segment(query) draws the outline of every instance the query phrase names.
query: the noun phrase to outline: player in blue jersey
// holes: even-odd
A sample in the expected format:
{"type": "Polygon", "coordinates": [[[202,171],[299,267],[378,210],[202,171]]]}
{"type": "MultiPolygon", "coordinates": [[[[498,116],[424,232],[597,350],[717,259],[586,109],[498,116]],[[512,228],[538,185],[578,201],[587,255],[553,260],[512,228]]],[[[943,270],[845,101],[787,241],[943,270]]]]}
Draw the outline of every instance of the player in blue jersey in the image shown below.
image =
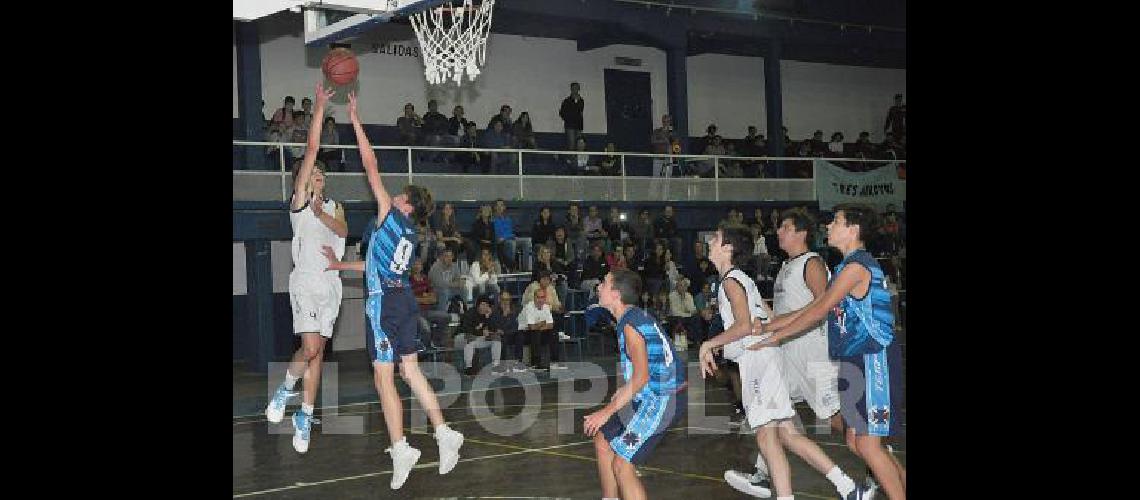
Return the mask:
{"type": "Polygon", "coordinates": [[[358,117],[356,93],[349,93],[349,115],[355,131],[361,158],[371,190],[378,202],[378,223],[369,243],[365,262],[339,262],[330,247],[323,250],[330,263],[328,269],[364,271],[368,285],[369,295],[365,305],[372,332],[367,335],[382,411],[392,445],[386,450],[393,459],[393,475],[390,485],[392,489],[400,488],[421,454],[419,450],[411,447],[404,436],[402,404],[396,389],[394,377],[394,363],[400,363],[400,372],[432,422],[440,454],[439,474],[448,474],[456,465],[459,458],[458,451],[464,439],[462,434],[449,428],[443,418],[436,395],[418,366],[417,353],[419,307],[413,294],[407,274],[417,244],[416,225],[409,217],[421,222],[427,219],[435,208],[431,193],[421,186],[407,185],[399,196],[390,196],[384,187],[378,171],[378,162],[358,117]]]}
{"type": "Polygon", "coordinates": [[[840,391],[841,414],[847,427],[846,440],[850,449],[867,463],[879,485],[891,500],[905,499],[905,468],[883,447],[882,438],[898,434],[898,407],[901,402],[901,350],[894,338],[894,322],[890,297],[881,267],[865,248],[865,235],[877,234],[877,215],[871,208],[860,205],[838,205],[834,219],[828,226],[828,244],[838,249],[844,255],[823,295],[801,310],[776,318],[771,323],[753,326],[754,333],[771,333],[769,339],[748,348],[755,349],[779,344],[783,339],[808,329],[826,317],[828,321],[829,354],[840,363],[839,379],[848,381],[848,388],[840,391]]]}
{"type": "Polygon", "coordinates": [[[584,433],[593,437],[604,498],[621,498],[631,500],[646,498],[646,491],[637,476],[633,464],[643,464],[668,427],[683,415],[687,404],[684,395],[684,363],[677,359],[671,343],[653,318],[640,308],[629,305],[637,302],[642,289],[641,278],[633,271],[619,270],[608,273],[598,288],[599,303],[618,319],[616,330],[620,352],[621,367],[626,384],[616,391],[607,405],[600,410],[584,417],[584,433]]]}

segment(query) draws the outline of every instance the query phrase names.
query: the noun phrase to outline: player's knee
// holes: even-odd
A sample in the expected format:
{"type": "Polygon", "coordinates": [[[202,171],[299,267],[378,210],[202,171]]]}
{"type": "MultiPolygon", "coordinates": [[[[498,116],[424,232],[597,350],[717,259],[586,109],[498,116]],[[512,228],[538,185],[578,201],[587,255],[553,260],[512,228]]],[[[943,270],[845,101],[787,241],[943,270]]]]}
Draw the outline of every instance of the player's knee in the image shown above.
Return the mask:
{"type": "Polygon", "coordinates": [[[303,348],[303,356],[306,361],[310,361],[316,358],[321,354],[321,350],[320,346],[316,345],[305,345],[303,348]]]}
{"type": "Polygon", "coordinates": [[[865,458],[873,455],[882,451],[880,443],[876,440],[867,436],[860,438],[854,438],[854,445],[859,456],[865,458]]]}
{"type": "Polygon", "coordinates": [[[413,377],[419,374],[419,368],[417,362],[413,359],[403,359],[400,364],[400,376],[406,380],[410,377],[413,377]]]}
{"type": "Polygon", "coordinates": [[[619,477],[629,472],[633,466],[622,457],[616,455],[611,466],[614,474],[619,477]]]}

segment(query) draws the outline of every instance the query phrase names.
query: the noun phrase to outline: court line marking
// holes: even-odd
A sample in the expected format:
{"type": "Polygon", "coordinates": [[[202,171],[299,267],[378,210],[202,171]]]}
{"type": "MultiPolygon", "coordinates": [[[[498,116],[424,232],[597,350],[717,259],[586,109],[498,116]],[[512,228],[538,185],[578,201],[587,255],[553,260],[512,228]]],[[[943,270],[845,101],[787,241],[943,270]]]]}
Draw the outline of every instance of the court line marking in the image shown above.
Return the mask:
{"type": "MultiPolygon", "coordinates": [[[[845,442],[837,442],[827,441],[820,439],[811,439],[818,444],[823,445],[846,448],[847,446],[845,442]]],[[[701,430],[724,434],[726,434],[725,431],[721,430],[690,425],[688,428],[701,430]]],[[[905,450],[899,449],[897,445],[893,445],[896,454],[906,454],[905,450]]],[[[733,434],[750,435],[755,434],[749,430],[746,434],[734,431],[731,431],[726,433],[729,434],[733,434]]],[[[810,435],[806,435],[804,436],[813,437],[810,435]]]]}

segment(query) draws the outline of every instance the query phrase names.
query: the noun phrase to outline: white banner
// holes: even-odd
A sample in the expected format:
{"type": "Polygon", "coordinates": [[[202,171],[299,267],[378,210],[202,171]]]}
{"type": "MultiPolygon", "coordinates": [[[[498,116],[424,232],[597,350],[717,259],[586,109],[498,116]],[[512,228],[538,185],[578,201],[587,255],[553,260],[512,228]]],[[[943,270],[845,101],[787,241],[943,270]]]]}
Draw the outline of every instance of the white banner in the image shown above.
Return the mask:
{"type": "Polygon", "coordinates": [[[823,159],[814,159],[814,168],[816,193],[820,209],[826,211],[838,204],[847,203],[859,203],[873,206],[881,211],[886,209],[887,205],[893,205],[896,211],[903,211],[903,203],[906,198],[906,182],[898,177],[897,163],[891,163],[867,172],[851,172],[823,159]]]}

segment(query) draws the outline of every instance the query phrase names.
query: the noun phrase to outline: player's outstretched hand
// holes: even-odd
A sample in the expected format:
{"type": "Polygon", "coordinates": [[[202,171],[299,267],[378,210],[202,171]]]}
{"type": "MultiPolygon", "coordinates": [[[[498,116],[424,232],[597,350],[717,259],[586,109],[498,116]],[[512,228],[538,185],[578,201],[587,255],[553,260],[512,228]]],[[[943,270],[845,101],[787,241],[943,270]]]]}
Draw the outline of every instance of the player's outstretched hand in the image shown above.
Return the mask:
{"type": "Polygon", "coordinates": [[[716,370],[716,364],[712,347],[707,341],[702,343],[699,349],[699,360],[702,372],[702,378],[707,378],[707,376],[714,375],[716,370]]]}
{"type": "Polygon", "coordinates": [[[316,105],[321,106],[325,105],[335,94],[335,89],[331,89],[325,90],[323,86],[323,82],[318,82],[316,88],[316,105]]]}
{"type": "Polygon", "coordinates": [[[329,263],[328,267],[326,267],[326,271],[329,270],[333,270],[333,266],[340,262],[337,258],[333,249],[330,246],[324,245],[322,247],[322,254],[328,259],[329,263]]]}
{"type": "Polygon", "coordinates": [[[357,100],[356,96],[355,91],[351,91],[348,95],[349,102],[348,109],[349,117],[352,123],[360,123],[357,108],[357,100]]]}

